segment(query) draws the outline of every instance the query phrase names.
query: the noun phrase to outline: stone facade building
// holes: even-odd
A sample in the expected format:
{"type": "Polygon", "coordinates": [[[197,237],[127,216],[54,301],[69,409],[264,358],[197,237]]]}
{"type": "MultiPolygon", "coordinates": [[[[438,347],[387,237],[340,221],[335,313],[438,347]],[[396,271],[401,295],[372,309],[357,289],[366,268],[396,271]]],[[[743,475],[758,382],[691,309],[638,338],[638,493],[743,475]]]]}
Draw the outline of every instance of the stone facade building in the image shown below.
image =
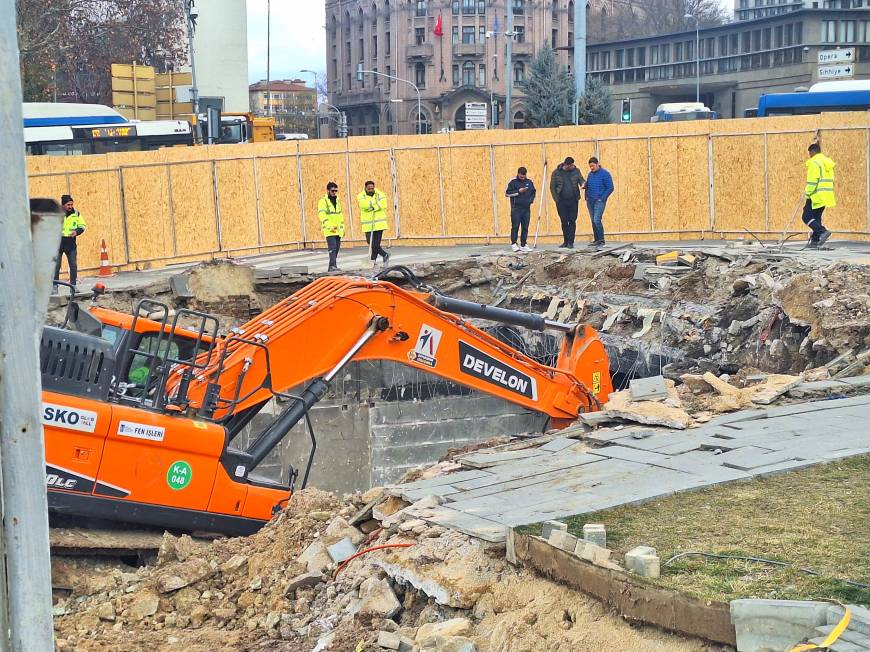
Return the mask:
{"type": "MultiPolygon", "coordinates": [[[[525,77],[534,54],[544,46],[563,47],[573,39],[573,0],[325,0],[328,92],[330,103],[347,114],[349,135],[415,133],[417,118],[417,93],[411,84],[365,73],[362,82],[357,80],[357,67],[409,80],[421,90],[421,130],[466,129],[465,106],[469,102],[486,104],[489,124],[505,121],[505,83],[508,75],[513,83],[511,110],[516,128],[525,123],[523,96],[516,83],[525,77]],[[515,37],[511,70],[505,70],[506,1],[513,2],[515,37]],[[433,33],[440,16],[442,37],[433,33]]],[[[561,65],[570,66],[569,54],[563,50],[558,54],[561,65]]]]}

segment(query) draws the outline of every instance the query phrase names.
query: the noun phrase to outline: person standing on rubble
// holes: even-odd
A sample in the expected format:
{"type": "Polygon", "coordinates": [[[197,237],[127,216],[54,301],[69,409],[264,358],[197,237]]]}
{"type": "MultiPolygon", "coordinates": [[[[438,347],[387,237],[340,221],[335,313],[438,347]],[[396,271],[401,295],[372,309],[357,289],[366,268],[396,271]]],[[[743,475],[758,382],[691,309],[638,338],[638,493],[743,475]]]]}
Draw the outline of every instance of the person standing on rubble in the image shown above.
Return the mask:
{"type": "Polygon", "coordinates": [[[75,286],[77,281],[77,238],[84,233],[86,226],[85,220],[74,207],[74,200],[70,195],[66,194],[61,197],[61,205],[64,210],[65,214],[62,224],[62,234],[53,279],[58,280],[63,256],[66,256],[69,269],[69,280],[71,285],[75,286]]]}
{"type": "Polygon", "coordinates": [[[563,235],[563,242],[559,247],[564,248],[573,248],[576,230],[576,223],[579,203],[581,196],[581,190],[585,182],[584,178],[574,163],[574,159],[569,156],[557,168],[551,176],[550,189],[560,218],[563,235]]]}
{"type": "Polygon", "coordinates": [[[806,182],[805,191],[806,201],[803,209],[802,220],[812,231],[808,245],[811,248],[820,248],[833,233],[822,225],[822,215],[826,207],[834,207],[836,203],[834,191],[834,172],[835,162],[823,154],[819,143],[813,143],[807,148],[810,158],[805,162],[806,170],[806,182]]]}
{"type": "Polygon", "coordinates": [[[382,258],[384,266],[388,264],[390,254],[381,247],[382,236],[388,226],[386,210],[387,206],[387,199],[385,193],[375,187],[374,181],[365,181],[364,190],[356,197],[360,211],[362,230],[369,245],[370,258],[374,267],[379,254],[382,258]]]}
{"type": "Polygon", "coordinates": [[[536,189],[533,183],[527,176],[527,168],[519,167],[515,178],[509,182],[505,194],[510,200],[511,212],[511,230],[510,234],[512,251],[526,253],[533,251],[527,245],[530,217],[530,210],[536,196],[536,189]]]}
{"type": "Polygon", "coordinates": [[[338,185],[331,181],[326,185],[327,194],[318,201],[318,212],[323,234],[326,239],[329,253],[329,261],[328,272],[337,272],[341,271],[337,266],[337,259],[345,229],[345,223],[340,200],[338,196],[338,185]]]}
{"type": "Polygon", "coordinates": [[[603,224],[603,216],[607,201],[614,190],[614,185],[610,172],[601,166],[597,157],[593,156],[588,161],[590,171],[587,177],[584,187],[586,191],[586,202],[590,217],[593,233],[593,241],[589,244],[601,250],[605,245],[605,236],[603,224]]]}

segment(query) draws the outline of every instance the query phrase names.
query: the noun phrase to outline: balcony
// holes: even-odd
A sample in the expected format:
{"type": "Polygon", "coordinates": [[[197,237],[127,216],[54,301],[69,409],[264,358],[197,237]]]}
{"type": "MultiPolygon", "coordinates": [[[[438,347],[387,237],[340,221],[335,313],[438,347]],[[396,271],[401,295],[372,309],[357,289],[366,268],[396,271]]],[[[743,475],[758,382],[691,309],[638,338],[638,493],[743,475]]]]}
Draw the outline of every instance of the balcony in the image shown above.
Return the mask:
{"type": "Polygon", "coordinates": [[[519,43],[515,42],[512,47],[512,51],[514,56],[535,56],[534,44],[530,42],[525,42],[519,43]]]}
{"type": "Polygon", "coordinates": [[[434,47],[432,43],[425,43],[418,45],[408,45],[406,48],[406,57],[409,59],[429,59],[433,57],[434,47]]]}
{"type": "Polygon", "coordinates": [[[363,89],[354,89],[337,94],[337,98],[333,103],[339,104],[344,106],[366,104],[374,103],[380,101],[382,96],[382,91],[380,87],[373,88],[367,87],[363,89]]]}
{"type": "Polygon", "coordinates": [[[472,44],[462,43],[452,45],[453,51],[453,55],[458,57],[469,56],[481,56],[485,54],[485,44],[475,43],[472,44]]]}

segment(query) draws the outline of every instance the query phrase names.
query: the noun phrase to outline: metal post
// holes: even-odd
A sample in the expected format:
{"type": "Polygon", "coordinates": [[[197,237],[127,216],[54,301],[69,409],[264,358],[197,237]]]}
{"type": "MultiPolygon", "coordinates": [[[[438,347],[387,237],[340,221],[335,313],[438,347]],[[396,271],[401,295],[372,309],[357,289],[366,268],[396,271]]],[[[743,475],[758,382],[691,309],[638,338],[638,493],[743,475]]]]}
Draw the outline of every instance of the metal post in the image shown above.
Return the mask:
{"type": "Polygon", "coordinates": [[[700,102],[700,63],[701,59],[699,35],[699,21],[696,16],[696,89],[696,102],[700,102]]]}
{"type": "Polygon", "coordinates": [[[187,0],[185,6],[187,22],[188,40],[191,74],[191,96],[194,118],[195,138],[197,142],[202,142],[202,136],[199,115],[198,91],[196,77],[194,44],[193,37],[195,29],[191,12],[194,0],[187,0]]]}
{"type": "Polygon", "coordinates": [[[575,1],[574,14],[574,58],[575,92],[573,111],[574,125],[579,124],[580,117],[579,104],[585,93],[586,79],[586,4],[584,0],[575,1]]]}
{"type": "Polygon", "coordinates": [[[512,50],[514,26],[513,0],[506,0],[507,8],[507,18],[505,35],[506,39],[505,74],[505,112],[504,129],[513,129],[512,94],[512,50]]]}
{"type": "Polygon", "coordinates": [[[31,218],[28,204],[23,132],[22,102],[14,0],[0,0],[0,78],[5,81],[0,87],[0,168],[0,185],[4,190],[4,201],[0,202],[0,283],[0,459],[2,506],[2,531],[0,547],[4,556],[5,573],[0,573],[0,651],[24,652],[53,650],[52,604],[43,434],[40,419],[40,382],[37,344],[42,330],[36,318],[46,307],[37,304],[36,295],[48,297],[43,288],[35,287],[35,279],[45,284],[50,278],[45,269],[35,271],[33,243],[43,250],[35,257],[44,258],[46,246],[53,245],[55,253],[60,232],[55,231],[55,242],[46,243],[38,236],[31,237],[31,218]]]}
{"type": "Polygon", "coordinates": [[[266,60],[267,75],[266,84],[266,115],[271,115],[271,94],[270,61],[270,0],[267,0],[267,37],[266,60]]]}

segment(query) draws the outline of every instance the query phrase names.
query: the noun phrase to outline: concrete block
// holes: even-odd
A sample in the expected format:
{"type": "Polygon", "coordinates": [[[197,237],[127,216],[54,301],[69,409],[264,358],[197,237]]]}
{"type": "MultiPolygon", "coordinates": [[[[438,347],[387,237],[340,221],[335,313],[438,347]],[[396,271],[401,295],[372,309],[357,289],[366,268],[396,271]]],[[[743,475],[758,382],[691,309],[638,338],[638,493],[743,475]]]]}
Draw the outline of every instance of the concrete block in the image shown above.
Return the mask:
{"type": "Polygon", "coordinates": [[[567,532],[567,524],[559,521],[549,520],[542,523],[541,537],[548,541],[552,532],[557,530],[560,531],[567,532]]]}
{"type": "Polygon", "coordinates": [[[172,293],[175,297],[182,299],[189,299],[194,297],[188,286],[188,278],[186,274],[178,274],[170,277],[169,282],[172,293]]]}
{"type": "Polygon", "coordinates": [[[346,537],[327,547],[328,554],[334,562],[339,564],[356,553],[356,548],[349,538],[346,537]]]}
{"type": "Polygon", "coordinates": [[[585,524],[583,527],[583,539],[603,548],[607,548],[606,541],[606,527],[602,524],[585,524]]]}
{"type": "Polygon", "coordinates": [[[754,599],[738,599],[730,602],[731,620],[735,628],[738,652],[757,652],[764,649],[777,650],[787,650],[804,640],[816,636],[816,628],[826,624],[829,604],[824,602],[754,599]]]}
{"type": "Polygon", "coordinates": [[[559,530],[553,530],[550,534],[548,540],[551,545],[564,551],[573,553],[575,550],[577,545],[578,539],[577,537],[565,531],[559,530]]]}
{"type": "Polygon", "coordinates": [[[668,397],[668,390],[662,375],[644,378],[637,378],[630,381],[629,386],[632,400],[636,401],[645,400],[656,400],[668,397]]]}
{"type": "Polygon", "coordinates": [[[517,566],[518,564],[518,560],[516,556],[516,551],[515,547],[516,541],[515,539],[516,535],[514,528],[507,526],[505,529],[506,557],[506,561],[512,565],[517,566]]]}
{"type": "Polygon", "coordinates": [[[294,592],[298,589],[304,587],[310,587],[315,586],[323,580],[323,574],[319,572],[315,572],[313,573],[307,573],[299,575],[290,580],[283,590],[283,595],[287,596],[294,592]]]}
{"type": "Polygon", "coordinates": [[[399,650],[402,642],[402,638],[400,634],[394,632],[380,631],[377,640],[377,645],[383,649],[392,650],[399,650]]]}
{"type": "Polygon", "coordinates": [[[574,552],[578,557],[596,564],[602,564],[610,559],[612,552],[604,547],[583,539],[579,539],[577,543],[574,552]]]}
{"type": "MultiPolygon", "coordinates": [[[[870,650],[870,636],[864,634],[852,628],[850,619],[850,624],[837,640],[837,643],[843,642],[853,644],[860,647],[861,650],[870,650]]],[[[836,625],[827,625],[816,628],[817,634],[823,637],[827,636],[835,629],[836,625]]]]}
{"type": "Polygon", "coordinates": [[[646,546],[637,546],[625,554],[625,564],[627,569],[643,577],[656,578],[660,576],[660,560],[654,548],[646,546]]]}
{"type": "Polygon", "coordinates": [[[280,278],[281,276],[281,271],[277,269],[259,269],[255,268],[254,272],[254,276],[255,280],[264,280],[280,278]]]}

